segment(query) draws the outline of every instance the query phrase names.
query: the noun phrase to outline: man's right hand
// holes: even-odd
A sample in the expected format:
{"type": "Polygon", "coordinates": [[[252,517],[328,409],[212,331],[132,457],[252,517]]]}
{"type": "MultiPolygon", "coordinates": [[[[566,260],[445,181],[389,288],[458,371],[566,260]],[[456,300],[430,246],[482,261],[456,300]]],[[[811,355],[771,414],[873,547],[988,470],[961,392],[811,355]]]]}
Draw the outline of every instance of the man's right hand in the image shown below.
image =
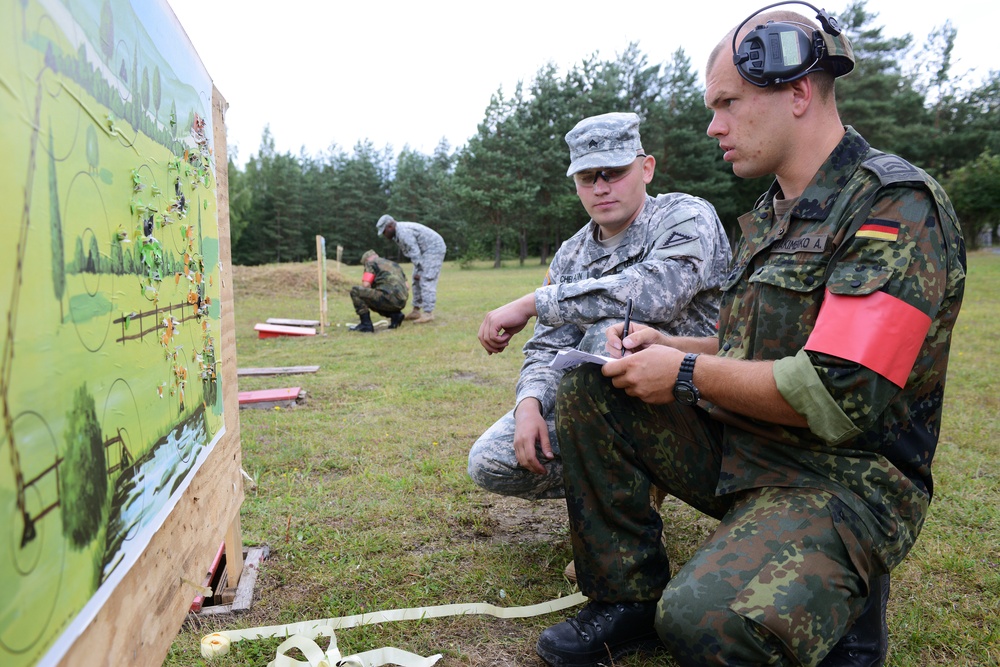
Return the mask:
{"type": "Polygon", "coordinates": [[[548,427],[544,418],[541,414],[541,406],[538,400],[534,398],[526,398],[520,402],[515,410],[515,422],[514,447],[517,460],[520,466],[532,472],[539,474],[545,474],[546,470],[538,459],[536,443],[540,443],[543,456],[550,460],[554,458],[549,437],[548,427]]]}
{"type": "Polygon", "coordinates": [[[620,338],[623,332],[624,324],[618,323],[608,327],[605,334],[607,339],[605,348],[608,354],[614,358],[622,357],[654,345],[662,345],[667,343],[667,337],[656,329],[637,323],[633,323],[629,334],[624,341],[620,338]]]}
{"type": "Polygon", "coordinates": [[[478,337],[481,344],[489,354],[502,352],[508,345],[512,337],[523,329],[532,316],[536,316],[537,312],[535,308],[534,294],[530,293],[488,313],[479,328],[478,337]]]}

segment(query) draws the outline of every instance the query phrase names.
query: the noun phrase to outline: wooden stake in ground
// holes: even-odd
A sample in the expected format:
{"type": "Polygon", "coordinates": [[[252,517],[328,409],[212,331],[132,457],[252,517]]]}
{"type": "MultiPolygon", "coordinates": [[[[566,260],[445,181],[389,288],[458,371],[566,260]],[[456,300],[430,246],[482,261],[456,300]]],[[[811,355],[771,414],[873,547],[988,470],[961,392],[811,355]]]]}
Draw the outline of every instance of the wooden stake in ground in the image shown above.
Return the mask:
{"type": "MultiPolygon", "coordinates": [[[[327,317],[327,281],[326,258],[326,246],[324,236],[316,235],[317,255],[317,264],[319,288],[320,310],[320,334],[325,336],[325,324],[327,317]]],[[[338,270],[339,268],[339,256],[340,246],[338,246],[338,270]]]]}

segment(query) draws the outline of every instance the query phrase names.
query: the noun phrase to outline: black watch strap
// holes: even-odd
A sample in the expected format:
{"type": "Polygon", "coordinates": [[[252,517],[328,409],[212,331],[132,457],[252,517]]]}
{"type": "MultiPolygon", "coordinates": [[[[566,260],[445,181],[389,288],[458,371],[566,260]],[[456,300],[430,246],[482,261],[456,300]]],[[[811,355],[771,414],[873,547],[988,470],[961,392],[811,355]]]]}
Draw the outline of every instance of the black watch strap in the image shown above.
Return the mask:
{"type": "Polygon", "coordinates": [[[680,365],[678,375],[673,390],[673,395],[676,401],[680,404],[690,406],[697,404],[700,398],[700,393],[695,385],[693,381],[693,372],[696,360],[699,355],[695,353],[687,353],[680,365]]]}
{"type": "Polygon", "coordinates": [[[687,353],[681,363],[679,368],[678,379],[679,380],[693,381],[693,372],[696,360],[699,354],[693,353],[687,353]]]}

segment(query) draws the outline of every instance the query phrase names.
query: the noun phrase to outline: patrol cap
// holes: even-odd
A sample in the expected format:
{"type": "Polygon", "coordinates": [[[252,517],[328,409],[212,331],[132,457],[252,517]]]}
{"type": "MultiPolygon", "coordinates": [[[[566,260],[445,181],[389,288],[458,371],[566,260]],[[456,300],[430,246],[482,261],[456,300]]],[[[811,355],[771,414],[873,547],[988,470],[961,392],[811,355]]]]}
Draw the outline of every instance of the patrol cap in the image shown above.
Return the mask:
{"type": "Polygon", "coordinates": [[[591,117],[582,120],[564,137],[569,148],[571,162],[567,172],[567,177],[582,170],[624,166],[633,162],[637,156],[643,152],[638,128],[640,120],[637,114],[614,112],[591,117]]]}
{"type": "Polygon", "coordinates": [[[836,78],[846,75],[854,69],[855,63],[853,48],[844,31],[835,36],[821,30],[820,32],[827,52],[820,60],[820,64],[836,78]]]}
{"type": "Polygon", "coordinates": [[[369,248],[361,257],[361,262],[362,264],[366,262],[373,257],[377,257],[377,253],[373,250],[369,248]]]}
{"type": "Polygon", "coordinates": [[[391,222],[395,222],[394,218],[387,214],[381,216],[377,222],[376,226],[378,234],[382,234],[386,226],[391,222]]]}

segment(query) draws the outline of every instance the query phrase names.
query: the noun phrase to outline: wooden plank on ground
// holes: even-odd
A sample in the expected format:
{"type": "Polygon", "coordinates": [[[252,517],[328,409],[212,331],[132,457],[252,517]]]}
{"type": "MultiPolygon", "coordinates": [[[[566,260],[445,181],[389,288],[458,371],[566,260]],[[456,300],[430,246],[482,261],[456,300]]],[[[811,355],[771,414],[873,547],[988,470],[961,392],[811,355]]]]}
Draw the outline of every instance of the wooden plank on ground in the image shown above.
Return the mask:
{"type": "Polygon", "coordinates": [[[233,602],[214,605],[204,607],[198,612],[191,612],[187,615],[189,620],[195,620],[208,616],[216,616],[246,611],[252,606],[253,593],[261,562],[269,556],[269,547],[265,545],[261,547],[252,547],[245,549],[244,568],[244,573],[237,586],[233,602]]]}
{"type": "Polygon", "coordinates": [[[262,323],[258,323],[254,327],[260,339],[282,336],[312,336],[316,333],[315,329],[310,327],[290,326],[278,325],[262,323]]]}
{"type": "Polygon", "coordinates": [[[299,386],[287,388],[270,389],[239,392],[239,402],[240,408],[252,407],[257,408],[292,407],[300,397],[304,397],[304,393],[299,386]]]}
{"type": "Polygon", "coordinates": [[[268,367],[238,369],[237,376],[259,376],[282,375],[313,373],[317,372],[320,367],[317,365],[313,366],[268,367]]]}
{"type": "Polygon", "coordinates": [[[288,326],[311,327],[317,327],[321,324],[319,320],[294,319],[284,318],[267,318],[266,323],[271,324],[288,326]]]}
{"type": "Polygon", "coordinates": [[[251,607],[254,588],[261,561],[268,557],[269,551],[269,546],[258,548],[251,548],[248,552],[243,568],[243,575],[240,579],[232,605],[232,612],[246,611],[251,607]]]}

